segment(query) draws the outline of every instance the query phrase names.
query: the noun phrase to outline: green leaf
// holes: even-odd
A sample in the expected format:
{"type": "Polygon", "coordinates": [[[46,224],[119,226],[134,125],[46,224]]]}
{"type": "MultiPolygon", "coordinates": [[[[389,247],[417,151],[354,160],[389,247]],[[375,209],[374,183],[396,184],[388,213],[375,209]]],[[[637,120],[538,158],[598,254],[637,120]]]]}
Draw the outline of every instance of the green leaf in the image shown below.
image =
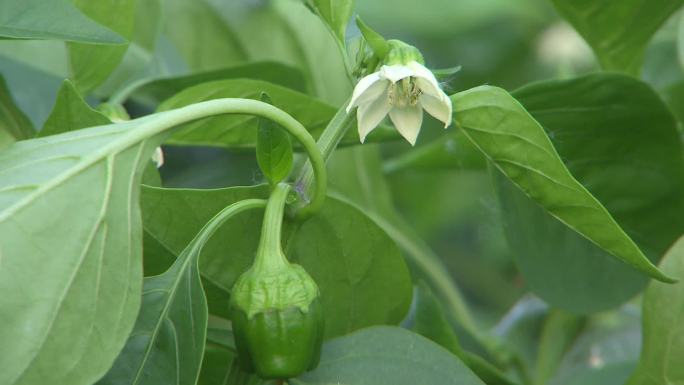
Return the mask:
{"type": "Polygon", "coordinates": [[[106,116],[90,107],[85,101],[72,82],[67,79],[63,83],[58,93],[55,105],[50,115],[38,135],[40,137],[48,136],[95,126],[106,125],[112,123],[106,116]]]}
{"type": "Polygon", "coordinates": [[[207,82],[219,80],[246,78],[265,81],[301,92],[304,92],[304,80],[300,71],[295,68],[276,62],[264,61],[262,62],[255,62],[228,67],[211,71],[197,72],[187,75],[157,79],[144,83],[133,92],[132,98],[136,101],[155,106],[185,89],[207,82]]]}
{"type": "MultiPolygon", "coordinates": [[[[326,337],[331,337],[347,333],[362,327],[378,324],[396,324],[404,317],[410,303],[411,284],[407,269],[396,246],[377,225],[356,208],[329,196],[321,212],[302,224],[286,222],[283,248],[289,259],[303,266],[316,281],[320,288],[326,320],[326,337]]],[[[193,234],[208,219],[225,206],[241,199],[265,196],[268,192],[265,186],[253,187],[239,187],[209,190],[175,189],[158,189],[144,186],[142,196],[145,230],[167,250],[178,254],[187,242],[189,234],[193,234]]],[[[208,293],[210,312],[222,316],[227,315],[229,292],[238,276],[251,265],[258,243],[261,215],[244,214],[239,222],[225,224],[207,244],[200,259],[200,270],[205,282],[210,282],[215,293],[208,293]]]]}
{"type": "Polygon", "coordinates": [[[510,380],[502,373],[491,364],[480,357],[463,349],[453,328],[449,323],[445,315],[442,307],[439,301],[432,292],[427,284],[421,281],[415,288],[414,292],[415,314],[411,329],[415,332],[437,343],[451,352],[461,360],[484,382],[489,385],[514,385],[515,383],[510,380]]]}
{"type": "Polygon", "coordinates": [[[468,368],[453,355],[438,345],[421,336],[400,328],[379,326],[361,330],[329,342],[324,345],[321,361],[317,368],[291,381],[293,385],[320,385],[335,384],[374,385],[413,385],[417,384],[464,385],[485,385],[468,368]]]}
{"type": "MultiPolygon", "coordinates": [[[[164,34],[175,46],[187,63],[190,70],[195,71],[214,70],[246,61],[249,57],[244,43],[238,39],[234,30],[223,21],[218,13],[219,9],[215,9],[205,0],[167,0],[162,2],[164,18],[164,34]]],[[[223,7],[228,6],[225,2],[221,2],[223,7]]]]}
{"type": "MultiPolygon", "coordinates": [[[[656,261],[684,230],[684,174],[676,123],[668,109],[648,86],[630,77],[616,74],[587,75],[570,80],[536,83],[513,93],[544,127],[571,173],[603,203],[620,225],[652,261],[656,261]]],[[[498,177],[505,229],[517,263],[527,282],[536,293],[555,306],[575,312],[586,313],[614,307],[629,299],[646,285],[646,278],[612,259],[608,253],[558,221],[509,183],[498,177]]]]}
{"type": "Polygon", "coordinates": [[[461,130],[457,130],[444,135],[427,144],[418,147],[385,162],[384,167],[384,171],[388,173],[393,173],[403,171],[409,169],[447,169],[470,170],[481,170],[486,168],[486,160],[482,154],[464,134],[461,130]]]}
{"type": "Polygon", "coordinates": [[[35,133],[34,128],[29,120],[26,116],[16,105],[2,76],[0,76],[0,150],[10,145],[16,141],[31,138],[35,133]]]}
{"type": "Polygon", "coordinates": [[[350,19],[354,9],[354,0],[307,0],[307,2],[312,9],[318,14],[331,30],[340,43],[344,44],[345,38],[346,27],[350,19]]]}
{"type": "MultiPolygon", "coordinates": [[[[271,97],[275,105],[287,112],[304,125],[314,138],[318,137],[336,112],[335,108],[319,100],[298,92],[264,81],[248,79],[231,79],[207,82],[186,89],[167,100],[158,107],[159,112],[211,99],[233,97],[259,99],[261,94],[265,92],[271,97]]],[[[249,116],[218,116],[187,125],[172,136],[167,143],[177,145],[194,145],[251,148],[255,147],[257,134],[257,118],[249,116]]],[[[388,127],[375,129],[369,137],[369,141],[376,141],[396,137],[396,131],[388,127]]],[[[346,143],[358,144],[358,133],[354,130],[350,130],[342,141],[346,143]]]]}
{"type": "Polygon", "coordinates": [[[166,383],[193,384],[197,382],[203,358],[207,328],[208,312],[197,263],[202,248],[215,232],[226,220],[246,209],[265,207],[264,199],[238,202],[224,209],[207,223],[186,247],[171,267],[161,275],[145,278],[143,289],[141,310],[130,338],[109,372],[98,384],[119,384],[124,383],[133,385],[166,383]]]}
{"type": "Polygon", "coordinates": [[[524,108],[504,90],[489,86],[481,86],[452,96],[455,120],[460,128],[495,165],[499,169],[531,198],[555,217],[620,260],[640,271],[662,281],[673,281],[655,267],[615,221],[608,211],[568,171],[540,124],[534,120],[524,108]]]}
{"type": "Polygon", "coordinates": [[[379,58],[384,58],[389,50],[389,45],[385,38],[377,32],[364,23],[362,19],[357,14],[356,20],[356,24],[363,36],[364,40],[368,43],[375,55],[379,58]]]}
{"type": "Polygon", "coordinates": [[[97,23],[83,14],[67,0],[52,0],[48,2],[41,0],[24,0],[20,1],[0,1],[0,36],[21,39],[50,39],[103,44],[120,44],[125,43],[125,39],[115,32],[97,23]]]}
{"type": "Polygon", "coordinates": [[[73,0],[74,4],[85,14],[99,23],[106,26],[126,38],[126,44],[114,46],[97,46],[80,43],[68,43],[68,47],[70,76],[77,88],[85,94],[106,80],[122,60],[128,48],[128,43],[133,36],[135,17],[135,0],[100,0],[96,1],[86,0],[73,0]]]}
{"type": "MultiPolygon", "coordinates": [[[[288,177],[291,171],[293,163],[293,153],[291,140],[289,134],[275,123],[259,117],[258,122],[258,132],[256,148],[256,154],[259,167],[272,186],[274,186],[288,177]]],[[[264,93],[260,100],[272,104],[270,97],[264,93]]]]}
{"type": "Polygon", "coordinates": [[[9,41],[0,42],[0,70],[6,82],[7,87],[17,105],[27,116],[35,128],[42,127],[54,104],[56,95],[66,75],[66,64],[62,63],[62,58],[66,59],[64,44],[61,42],[38,40],[29,41],[25,40],[9,41]],[[47,56],[51,58],[49,65],[45,65],[43,58],[47,56]],[[52,66],[61,68],[48,68],[52,66]]]}
{"type": "MultiPolygon", "coordinates": [[[[679,384],[684,382],[684,369],[680,363],[684,358],[684,283],[668,284],[652,282],[646,292],[643,302],[643,321],[642,326],[643,342],[639,365],[627,384],[632,385],[646,385],[679,384]]],[[[673,276],[684,277],[684,238],[680,238],[666,254],[660,266],[663,271],[673,276]]]]}
{"type": "Polygon", "coordinates": [[[621,71],[633,74],[638,74],[643,58],[645,48],[652,36],[659,28],[684,2],[680,0],[623,0],[617,3],[610,0],[551,0],[560,14],[577,29],[593,49],[603,67],[607,70],[621,71]]]}
{"type": "Polygon", "coordinates": [[[52,382],[74,384],[90,384],[103,375],[111,365],[131,330],[140,302],[141,276],[141,225],[139,208],[136,202],[140,171],[158,143],[140,138],[136,122],[76,131],[46,138],[18,142],[0,154],[0,247],[3,267],[0,271],[0,290],[20,294],[1,297],[0,350],[0,383],[29,384],[52,382]]]}

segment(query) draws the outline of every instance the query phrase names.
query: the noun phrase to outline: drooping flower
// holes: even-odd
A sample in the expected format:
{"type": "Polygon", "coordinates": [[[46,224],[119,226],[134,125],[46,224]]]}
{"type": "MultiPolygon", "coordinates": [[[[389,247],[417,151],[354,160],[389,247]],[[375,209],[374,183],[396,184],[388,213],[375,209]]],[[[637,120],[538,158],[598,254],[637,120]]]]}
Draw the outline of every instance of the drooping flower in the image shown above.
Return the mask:
{"type": "Polygon", "coordinates": [[[362,143],[370,132],[379,125],[387,114],[400,134],[413,146],[415,143],[422,124],[423,114],[423,109],[431,115],[445,124],[445,128],[450,125],[452,118],[452,104],[450,99],[440,88],[437,80],[432,72],[416,60],[412,60],[405,63],[382,65],[378,71],[364,77],[358,82],[353,92],[351,100],[347,108],[348,113],[352,108],[357,107],[357,116],[359,136],[362,143]]]}

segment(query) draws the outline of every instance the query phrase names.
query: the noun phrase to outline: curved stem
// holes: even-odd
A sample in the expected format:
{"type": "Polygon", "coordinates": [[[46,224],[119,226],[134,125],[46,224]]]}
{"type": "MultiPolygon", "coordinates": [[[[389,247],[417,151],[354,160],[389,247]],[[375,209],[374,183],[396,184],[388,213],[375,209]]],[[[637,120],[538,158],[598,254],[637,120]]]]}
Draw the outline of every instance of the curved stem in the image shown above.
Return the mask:
{"type": "Polygon", "coordinates": [[[251,209],[267,207],[267,201],[263,199],[246,199],[234,203],[226,207],[209,220],[199,232],[195,239],[189,243],[195,247],[201,248],[220,226],[233,216],[243,211],[251,209]]]}
{"type": "Polygon", "coordinates": [[[268,201],[265,212],[262,227],[261,236],[254,264],[254,269],[259,270],[271,270],[278,269],[288,264],[287,260],[283,254],[281,243],[281,237],[284,208],[288,194],[290,190],[290,185],[283,183],[279,183],[272,192],[268,201]]]}
{"type": "Polygon", "coordinates": [[[314,214],[321,208],[326,195],[327,177],[324,159],[313,138],[303,125],[287,113],[267,103],[250,99],[226,98],[212,100],[198,103],[172,110],[144,117],[145,122],[139,125],[133,132],[130,139],[138,142],[153,135],[163,133],[172,128],[191,121],[221,114],[242,114],[258,116],[269,119],[280,125],[301,143],[308,155],[315,179],[315,188],[310,198],[301,194],[300,197],[307,205],[299,209],[298,216],[306,216],[314,214]]]}

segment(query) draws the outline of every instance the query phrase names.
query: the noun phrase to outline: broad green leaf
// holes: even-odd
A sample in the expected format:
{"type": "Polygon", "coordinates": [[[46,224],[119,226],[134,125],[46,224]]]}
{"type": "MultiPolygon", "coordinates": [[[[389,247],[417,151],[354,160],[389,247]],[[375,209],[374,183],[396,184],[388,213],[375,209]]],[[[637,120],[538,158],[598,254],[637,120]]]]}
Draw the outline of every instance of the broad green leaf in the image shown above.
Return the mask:
{"type": "MultiPolygon", "coordinates": [[[[684,230],[683,204],[684,188],[683,165],[675,120],[659,98],[649,87],[630,77],[614,74],[584,76],[570,80],[536,83],[513,93],[543,126],[572,174],[608,209],[620,225],[652,261],[656,261],[684,230]]],[[[555,219],[503,178],[499,178],[502,213],[506,231],[517,262],[527,282],[536,293],[554,306],[581,313],[592,312],[613,307],[629,299],[645,286],[647,280],[635,271],[613,260],[608,253],[555,219]]]]}
{"type": "Polygon", "coordinates": [[[484,382],[489,385],[511,385],[515,384],[491,364],[480,357],[463,349],[453,328],[446,317],[439,301],[432,292],[427,284],[421,282],[414,288],[414,316],[411,330],[437,343],[451,352],[461,360],[484,382]]]}
{"type": "Polygon", "coordinates": [[[31,138],[35,133],[34,128],[29,120],[26,116],[16,105],[2,76],[0,76],[0,150],[10,145],[16,141],[31,138]]]}
{"type": "Polygon", "coordinates": [[[395,209],[388,185],[381,172],[381,160],[378,148],[365,145],[336,151],[328,165],[330,179],[330,190],[342,197],[371,217],[390,237],[402,250],[410,265],[424,277],[446,304],[450,318],[470,332],[475,332],[477,328],[470,314],[463,296],[454,282],[443,262],[417,234],[415,230],[395,209]]]}
{"type": "Polygon", "coordinates": [[[408,169],[448,169],[471,170],[480,170],[486,168],[486,161],[481,152],[465,136],[462,131],[458,130],[441,136],[437,139],[427,144],[418,147],[385,162],[384,167],[384,171],[388,173],[393,173],[402,171],[408,169]]]}
{"type": "Polygon", "coordinates": [[[642,63],[644,50],[652,36],[665,21],[671,15],[684,4],[683,0],[622,0],[618,2],[607,0],[551,0],[561,15],[574,26],[585,39],[595,52],[602,66],[607,70],[621,71],[637,75],[642,63]]]}
{"type": "Polygon", "coordinates": [[[65,132],[77,130],[84,128],[105,125],[112,123],[106,116],[90,107],[85,101],[72,82],[67,79],[63,83],[59,91],[55,105],[50,115],[37,136],[41,137],[58,134],[65,132]]]}
{"type": "Polygon", "coordinates": [[[308,5],[318,14],[331,30],[337,39],[344,45],[346,28],[354,9],[354,0],[306,0],[308,5]]]}
{"type": "Polygon", "coordinates": [[[131,97],[135,100],[149,105],[155,106],[187,88],[211,81],[246,78],[265,81],[301,92],[304,91],[304,80],[299,70],[277,62],[264,61],[238,65],[210,71],[197,72],[187,75],[157,79],[145,83],[136,89],[131,97]]]}
{"type": "Polygon", "coordinates": [[[145,278],[143,289],[141,310],[130,338],[109,372],[98,384],[157,384],[161,383],[192,384],[196,383],[200,373],[204,351],[207,326],[208,312],[197,263],[202,248],[220,226],[227,220],[246,209],[265,207],[265,200],[241,201],[224,209],[208,222],[186,247],[169,269],[161,275],[145,278]]]}
{"type": "MultiPolygon", "coordinates": [[[[411,285],[407,269],[396,246],[379,227],[359,210],[334,198],[328,197],[321,212],[302,224],[286,223],[283,249],[290,260],[302,265],[316,281],[320,288],[326,319],[326,337],[331,337],[347,333],[362,327],[378,324],[396,324],[404,317],[410,303],[411,285]]],[[[188,238],[208,219],[225,206],[242,199],[264,196],[267,192],[265,186],[253,187],[239,187],[209,190],[143,188],[142,201],[145,230],[166,249],[174,253],[180,253],[188,238]]],[[[261,214],[243,214],[238,221],[227,223],[207,244],[200,258],[200,268],[204,281],[213,285],[212,293],[208,294],[210,312],[223,316],[227,314],[229,293],[237,277],[251,265],[257,246],[260,232],[261,214]]]]}
{"type": "Polygon", "coordinates": [[[137,200],[140,172],[157,143],[138,136],[139,123],[133,122],[71,132],[46,138],[18,142],[0,154],[0,247],[3,267],[0,271],[0,290],[17,294],[0,298],[0,339],[4,342],[0,347],[0,383],[25,384],[48,383],[91,384],[109,368],[131,330],[140,304],[141,276],[141,222],[137,200]]]}
{"type": "MultiPolygon", "coordinates": [[[[316,139],[336,112],[335,108],[317,99],[272,83],[250,79],[229,79],[207,82],[186,89],[163,102],[158,108],[159,112],[211,99],[233,97],[256,99],[264,92],[271,97],[275,105],[287,112],[304,125],[316,139]]],[[[247,148],[255,148],[257,132],[257,118],[249,116],[219,116],[187,125],[172,136],[167,143],[177,145],[196,145],[247,148]]],[[[369,135],[368,142],[396,138],[396,131],[388,127],[380,127],[369,135]]],[[[344,139],[345,143],[359,144],[357,130],[349,130],[344,139]]]]}
{"type": "Polygon", "coordinates": [[[324,345],[321,361],[317,368],[291,381],[293,385],[319,385],[335,384],[374,385],[413,385],[417,384],[464,385],[485,385],[464,364],[448,351],[429,340],[407,330],[394,327],[379,326],[361,330],[328,342],[324,345]]]}
{"type": "MultiPolygon", "coordinates": [[[[680,384],[684,383],[684,367],[680,364],[684,358],[684,296],[683,283],[667,284],[652,282],[647,290],[643,300],[643,319],[642,328],[643,342],[639,365],[627,383],[629,385],[643,385],[680,384]]],[[[663,271],[674,276],[684,276],[684,238],[680,238],[666,254],[660,266],[663,271]]]]}
{"type": "Polygon", "coordinates": [[[97,23],[86,16],[67,0],[28,0],[16,1],[6,0],[0,2],[0,36],[21,39],[50,39],[103,44],[120,44],[125,43],[125,39],[114,31],[97,23]]]}
{"type": "Polygon", "coordinates": [[[526,110],[504,90],[489,86],[481,86],[452,96],[455,120],[460,128],[493,163],[500,170],[530,197],[560,221],[601,247],[623,262],[646,274],[663,281],[672,281],[671,277],[666,276],[655,267],[615,221],[605,207],[574,178],[562,161],[540,124],[532,118],[526,110]]]}
{"type": "MultiPolygon", "coordinates": [[[[187,63],[190,70],[195,71],[213,70],[240,63],[248,60],[247,48],[244,43],[237,38],[234,30],[222,20],[217,11],[206,0],[167,0],[162,2],[164,18],[164,34],[175,46],[187,63]]],[[[230,6],[225,2],[220,2],[223,7],[230,6]]]]}
{"type": "Polygon", "coordinates": [[[16,295],[0,297],[0,368],[0,383],[23,384],[50,383],[91,384],[108,370],[132,329],[139,307],[142,282],[142,224],[138,202],[140,178],[148,159],[170,128],[194,119],[201,119],[216,111],[205,104],[148,116],[127,122],[69,132],[63,134],[17,142],[0,153],[0,249],[3,258],[0,273],[0,291],[16,295]]]}
{"type": "Polygon", "coordinates": [[[135,6],[136,0],[100,0],[96,1],[86,0],[73,0],[74,4],[84,13],[91,18],[121,35],[127,40],[125,44],[113,46],[97,46],[80,43],[68,43],[69,65],[70,77],[78,89],[85,94],[93,89],[104,81],[120,63],[128,47],[128,42],[133,36],[135,17],[135,6]]]}
{"type": "MultiPolygon", "coordinates": [[[[425,280],[443,303],[449,320],[466,332],[469,337],[473,339],[478,347],[486,350],[489,354],[498,358],[504,354],[497,354],[500,349],[491,337],[484,334],[471,315],[468,305],[445,264],[442,260],[417,233],[415,227],[400,215],[394,206],[388,185],[381,172],[381,161],[377,147],[365,145],[336,151],[328,165],[331,194],[356,206],[372,219],[401,249],[415,277],[425,280]]],[[[467,365],[486,366],[478,358],[466,353],[471,359],[467,365]]]]}
{"type": "MultiPolygon", "coordinates": [[[[287,178],[291,171],[293,163],[293,153],[291,140],[289,134],[275,123],[263,118],[258,118],[258,132],[256,148],[256,153],[258,165],[270,184],[274,186],[287,178]]],[[[270,104],[271,100],[267,94],[263,94],[261,100],[270,104]]]]}

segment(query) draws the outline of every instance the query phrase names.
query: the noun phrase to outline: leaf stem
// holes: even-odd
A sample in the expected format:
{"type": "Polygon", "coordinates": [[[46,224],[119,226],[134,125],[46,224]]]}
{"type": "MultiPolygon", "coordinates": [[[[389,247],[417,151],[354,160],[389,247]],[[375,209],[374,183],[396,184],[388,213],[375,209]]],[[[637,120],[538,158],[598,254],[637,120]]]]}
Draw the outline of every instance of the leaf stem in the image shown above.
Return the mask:
{"type": "MultiPolygon", "coordinates": [[[[346,107],[350,99],[340,107],[335,115],[328,124],[319,138],[316,145],[322,155],[323,161],[327,162],[351,125],[356,121],[356,113],[347,114],[346,107]]],[[[295,189],[299,195],[305,197],[309,195],[316,176],[315,168],[310,158],[302,168],[298,177],[295,183],[295,189]]]]}
{"type": "Polygon", "coordinates": [[[285,183],[279,183],[272,191],[267,204],[264,216],[262,227],[261,236],[254,264],[254,269],[259,270],[269,270],[278,269],[288,264],[286,257],[282,254],[281,237],[284,209],[288,195],[291,189],[289,185],[285,183]]]}

